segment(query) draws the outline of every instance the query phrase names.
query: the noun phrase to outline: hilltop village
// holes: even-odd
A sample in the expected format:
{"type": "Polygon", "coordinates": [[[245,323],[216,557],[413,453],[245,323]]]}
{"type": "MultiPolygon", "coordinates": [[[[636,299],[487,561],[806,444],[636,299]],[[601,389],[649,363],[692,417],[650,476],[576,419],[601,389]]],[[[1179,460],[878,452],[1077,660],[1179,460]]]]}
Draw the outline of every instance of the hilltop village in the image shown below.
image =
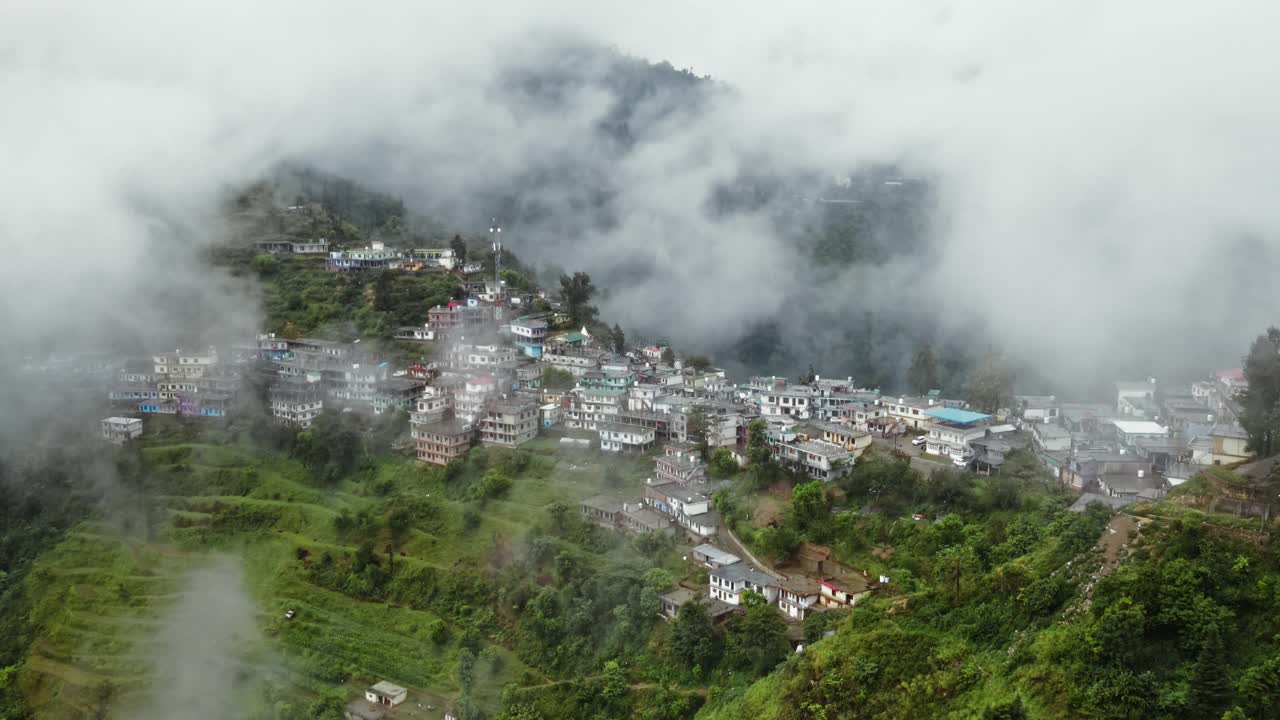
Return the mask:
{"type": "MultiPolygon", "coordinates": [[[[693,545],[689,555],[709,571],[704,594],[714,617],[733,611],[749,591],[764,598],[790,620],[827,607],[849,607],[888,579],[831,562],[820,546],[802,548],[799,565],[785,573],[763,565],[723,525],[713,497],[729,482],[718,468],[747,466],[756,452],[802,479],[829,483],[846,475],[873,443],[904,453],[924,472],[948,467],[985,475],[999,474],[1009,452],[1029,451],[1059,483],[1080,493],[1076,511],[1095,501],[1117,508],[1142,500],[1155,500],[1205,467],[1248,460],[1236,397],[1244,388],[1242,370],[1227,370],[1186,386],[1167,386],[1154,379],[1116,382],[1114,403],[1080,403],[1052,396],[1012,396],[994,413],[979,412],[935,389],[921,396],[896,395],[860,386],[853,377],[730,377],[703,357],[680,358],[663,345],[629,346],[619,330],[598,338],[586,326],[574,326],[565,302],[541,289],[509,290],[497,269],[460,261],[461,252],[451,247],[397,252],[378,242],[360,249],[334,250],[322,241],[259,243],[259,252],[322,256],[328,272],[448,273],[458,276],[464,297],[422,310],[426,322],[397,329],[394,340],[423,350],[420,360],[398,366],[356,339],[347,341],[266,334],[228,349],[161,352],[127,361],[107,397],[123,414],[102,420],[102,438],[119,443],[140,435],[148,415],[223,418],[246,377],[266,373],[270,413],[279,424],[304,430],[328,410],[376,416],[407,412],[413,449],[419,462],[447,467],[478,446],[518,448],[542,434],[556,437],[564,450],[652,456],[652,473],[638,497],[601,495],[581,500],[580,513],[591,523],[621,532],[679,535],[693,545]]],[[[680,587],[662,597],[663,613],[670,617],[699,592],[680,587]]]]}

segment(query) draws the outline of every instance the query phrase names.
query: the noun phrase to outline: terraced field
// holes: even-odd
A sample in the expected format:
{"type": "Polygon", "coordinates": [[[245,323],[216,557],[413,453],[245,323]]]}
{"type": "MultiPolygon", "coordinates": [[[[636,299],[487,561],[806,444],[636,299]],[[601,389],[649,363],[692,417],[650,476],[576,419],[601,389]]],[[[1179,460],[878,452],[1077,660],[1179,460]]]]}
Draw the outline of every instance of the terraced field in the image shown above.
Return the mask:
{"type": "MultiPolygon", "coordinates": [[[[382,552],[390,545],[397,578],[429,571],[445,577],[460,567],[500,567],[520,545],[523,534],[557,501],[571,504],[600,491],[604,471],[599,456],[560,457],[554,443],[543,439],[532,444],[532,460],[504,499],[488,501],[472,518],[464,519],[466,502],[449,496],[439,471],[426,469],[407,458],[384,458],[357,478],[330,490],[309,485],[305,469],[292,460],[255,449],[195,444],[156,444],[142,448],[135,476],[154,503],[144,524],[103,519],[81,525],[42,557],[28,580],[38,638],[21,673],[23,691],[42,718],[124,717],[154,695],[172,649],[164,637],[191,591],[188,573],[228,556],[241,575],[252,607],[252,632],[235,640],[238,675],[252,699],[251,717],[288,717],[326,694],[353,699],[368,682],[384,678],[413,689],[406,717],[436,718],[459,691],[455,674],[462,631],[429,610],[386,602],[367,602],[315,583],[311,570],[322,562],[355,554],[358,544],[337,528],[336,517],[383,516],[398,507],[413,508],[414,524],[399,538],[383,527],[372,544],[382,552]],[[293,621],[283,619],[288,608],[298,613],[293,621]]],[[[522,664],[507,648],[487,641],[481,650],[482,702],[494,707],[503,684],[536,685],[550,680],[522,664]]],[[[613,482],[618,493],[637,495],[652,460],[621,460],[613,482]]]]}

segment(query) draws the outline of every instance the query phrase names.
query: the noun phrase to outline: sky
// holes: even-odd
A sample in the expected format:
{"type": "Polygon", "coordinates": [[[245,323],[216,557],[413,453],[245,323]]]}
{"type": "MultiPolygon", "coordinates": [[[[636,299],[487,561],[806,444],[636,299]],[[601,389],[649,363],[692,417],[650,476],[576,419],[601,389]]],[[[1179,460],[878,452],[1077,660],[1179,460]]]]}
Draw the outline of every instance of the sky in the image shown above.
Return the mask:
{"type": "Polygon", "coordinates": [[[796,314],[797,298],[823,318],[905,304],[951,333],[982,332],[977,340],[1067,375],[1149,358],[1151,367],[1234,365],[1250,337],[1272,322],[1280,288],[1269,281],[1280,223],[1272,132],[1280,113],[1267,83],[1279,64],[1269,36],[1280,9],[1264,2],[1162,3],[1068,1],[1041,8],[1006,0],[975,2],[604,3],[570,0],[493,5],[455,2],[228,2],[198,7],[134,0],[98,4],[20,0],[0,9],[0,153],[9,167],[0,176],[0,327],[23,348],[124,338],[139,344],[189,342],[253,331],[259,320],[254,290],[207,268],[201,250],[228,238],[218,210],[228,191],[255,179],[282,160],[309,160],[396,192],[476,233],[487,223],[487,208],[473,207],[476,194],[524,170],[573,155],[598,180],[618,189],[616,224],[597,232],[573,224],[573,198],[546,194],[557,220],[550,228],[507,228],[510,243],[523,257],[600,274],[637,264],[658,270],[612,289],[601,309],[630,328],[667,330],[686,345],[727,342],[763,317],[812,331],[796,314]],[[754,169],[837,176],[879,162],[933,181],[939,191],[928,251],[920,262],[853,268],[817,296],[796,295],[812,273],[763,214],[713,217],[704,210],[709,189],[754,169]],[[611,100],[601,88],[589,85],[551,110],[524,106],[501,82],[515,68],[554,67],[566,42],[596,43],[709,76],[730,88],[698,113],[661,121],[621,160],[587,139],[611,100]]]}

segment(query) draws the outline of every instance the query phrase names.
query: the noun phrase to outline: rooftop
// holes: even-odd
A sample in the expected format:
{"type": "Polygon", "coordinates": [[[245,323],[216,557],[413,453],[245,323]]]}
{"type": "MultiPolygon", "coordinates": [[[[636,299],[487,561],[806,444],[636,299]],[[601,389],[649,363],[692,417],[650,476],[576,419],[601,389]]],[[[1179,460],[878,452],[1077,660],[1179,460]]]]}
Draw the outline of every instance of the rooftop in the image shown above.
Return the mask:
{"type": "Polygon", "coordinates": [[[582,500],[580,504],[603,512],[615,513],[623,511],[623,503],[618,499],[614,497],[605,495],[597,495],[582,500]]]}
{"type": "Polygon", "coordinates": [[[1150,421],[1142,421],[1112,420],[1112,422],[1120,432],[1127,434],[1162,435],[1167,433],[1167,429],[1156,422],[1150,421]]]}
{"type": "Polygon", "coordinates": [[[792,445],[801,451],[825,457],[848,454],[850,451],[846,450],[843,446],[820,440],[809,440],[792,445]]]}
{"type": "Polygon", "coordinates": [[[740,561],[739,557],[708,543],[704,543],[693,548],[694,553],[703,555],[715,563],[723,565],[730,565],[740,561]]]}
{"type": "Polygon", "coordinates": [[[980,421],[989,419],[991,415],[960,409],[943,407],[927,411],[926,415],[948,422],[965,425],[973,424],[980,421]]]}
{"type": "Polygon", "coordinates": [[[711,570],[709,574],[717,576],[730,583],[749,582],[761,586],[767,586],[776,581],[774,577],[767,574],[746,562],[741,562],[711,570]]]}
{"type": "Polygon", "coordinates": [[[386,681],[380,681],[369,688],[369,691],[386,695],[394,696],[406,693],[406,689],[402,687],[386,681]]]}
{"type": "Polygon", "coordinates": [[[802,576],[790,576],[783,579],[774,581],[771,585],[794,593],[801,596],[816,595],[820,594],[820,585],[818,581],[808,577],[802,576]]]}
{"type": "Polygon", "coordinates": [[[1214,437],[1222,437],[1242,439],[1248,439],[1248,434],[1238,425],[1227,423],[1217,423],[1213,428],[1210,435],[1214,437]]]}

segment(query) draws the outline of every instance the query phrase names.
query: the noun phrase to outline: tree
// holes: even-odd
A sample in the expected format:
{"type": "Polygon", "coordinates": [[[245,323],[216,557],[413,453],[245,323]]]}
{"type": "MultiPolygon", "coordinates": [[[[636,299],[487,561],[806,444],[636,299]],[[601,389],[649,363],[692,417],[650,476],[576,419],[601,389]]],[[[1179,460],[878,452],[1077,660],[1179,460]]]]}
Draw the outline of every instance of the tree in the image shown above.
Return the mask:
{"type": "Polygon", "coordinates": [[[690,671],[695,667],[709,669],[715,662],[719,655],[719,645],[717,635],[706,607],[698,598],[682,605],[677,613],[666,649],[669,657],[690,671]]]}
{"type": "Polygon", "coordinates": [[[1106,608],[1093,626],[1086,631],[1086,640],[1095,654],[1104,659],[1122,662],[1127,662],[1141,646],[1147,623],[1145,607],[1128,597],[1123,597],[1106,608]]]}
{"type": "Polygon", "coordinates": [[[672,348],[668,346],[663,348],[661,356],[661,363],[669,365],[673,365],[676,359],[675,354],[672,348]]]}
{"type": "Polygon", "coordinates": [[[937,368],[937,360],[931,347],[926,343],[914,356],[908,372],[908,385],[911,392],[916,395],[922,395],[930,390],[938,387],[937,368]]]}
{"type": "Polygon", "coordinates": [[[467,253],[467,247],[465,242],[460,235],[455,235],[450,244],[454,259],[454,267],[460,270],[466,261],[467,253]]]}
{"type": "Polygon", "coordinates": [[[726,478],[731,476],[737,472],[739,468],[738,464],[732,453],[728,448],[722,447],[718,447],[712,452],[708,467],[708,474],[713,478],[726,478]]]}
{"type": "Polygon", "coordinates": [[[1254,340],[1244,361],[1244,372],[1248,387],[1241,397],[1243,409],[1241,423],[1249,437],[1248,447],[1262,457],[1269,456],[1280,449],[1280,328],[1273,326],[1254,340]]]}
{"type": "Polygon", "coordinates": [[[1229,662],[1220,633],[1214,633],[1208,637],[1193,668],[1189,684],[1187,706],[1189,717],[1213,717],[1226,703],[1231,698],[1232,690],[1227,674],[1229,662]]]}
{"type": "Polygon", "coordinates": [[[983,711],[982,720],[1026,720],[1026,714],[1020,697],[1016,697],[1011,701],[990,706],[983,711]]]}
{"type": "Polygon", "coordinates": [[[790,648],[785,635],[786,626],[780,613],[761,596],[747,591],[743,596],[744,612],[735,616],[730,625],[725,644],[725,660],[732,668],[750,673],[754,676],[762,676],[770,671],[788,656],[790,648]]]}
{"type": "Polygon", "coordinates": [[[770,459],[767,431],[768,425],[763,419],[755,419],[748,424],[748,447],[747,454],[749,464],[753,466],[762,465],[768,463],[770,459]]]}
{"type": "Polygon", "coordinates": [[[829,515],[829,502],[822,483],[816,480],[796,486],[793,491],[791,513],[798,527],[803,531],[810,531],[817,526],[826,521],[829,515]]]}
{"type": "Polygon", "coordinates": [[[597,310],[594,306],[590,305],[590,300],[596,291],[588,274],[580,271],[570,276],[566,274],[561,276],[560,280],[561,288],[561,297],[563,301],[571,323],[575,326],[585,326],[595,322],[597,310]]]}
{"type": "Polygon", "coordinates": [[[710,453],[710,446],[711,418],[707,407],[703,405],[694,405],[686,415],[686,440],[694,445],[703,461],[708,460],[710,453]]]}
{"type": "Polygon", "coordinates": [[[712,363],[709,358],[703,355],[696,355],[686,358],[685,366],[699,372],[704,372],[712,367],[712,363]]]}
{"type": "Polygon", "coordinates": [[[548,367],[543,371],[542,380],[542,384],[544,388],[552,390],[561,390],[573,388],[576,383],[575,377],[568,371],[553,367],[548,367]]]}
{"type": "Polygon", "coordinates": [[[609,334],[609,340],[614,352],[620,355],[624,354],[626,350],[626,337],[624,331],[616,322],[609,334]]]}
{"type": "Polygon", "coordinates": [[[987,356],[981,365],[974,369],[966,386],[966,400],[981,412],[993,413],[1011,398],[1014,375],[1003,356],[993,353],[987,356]]]}
{"type": "Polygon", "coordinates": [[[804,385],[812,385],[818,377],[812,364],[810,364],[806,373],[802,374],[799,379],[799,384],[804,385]]]}

